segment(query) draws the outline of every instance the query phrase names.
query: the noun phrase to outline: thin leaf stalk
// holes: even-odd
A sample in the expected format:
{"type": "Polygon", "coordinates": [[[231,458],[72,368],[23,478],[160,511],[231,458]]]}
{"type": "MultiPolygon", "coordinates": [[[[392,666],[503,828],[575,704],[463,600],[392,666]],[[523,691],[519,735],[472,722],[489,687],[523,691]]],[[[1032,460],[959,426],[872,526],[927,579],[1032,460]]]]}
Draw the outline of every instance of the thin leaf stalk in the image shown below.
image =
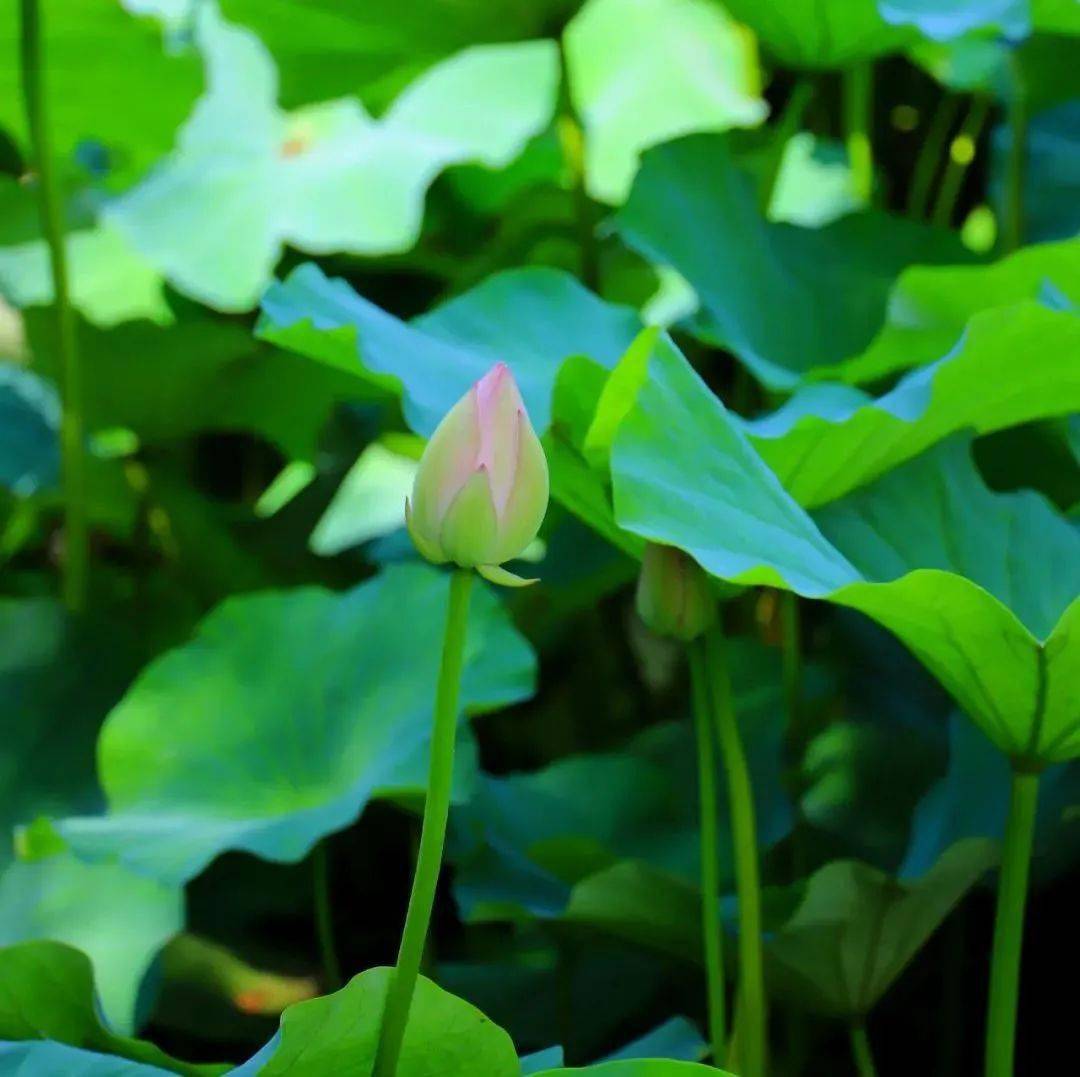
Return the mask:
{"type": "Polygon", "coordinates": [[[861,1077],[877,1077],[877,1071],[865,1023],[861,1021],[855,1021],[849,1027],[849,1035],[852,1058],[857,1074],[861,1077]]]}
{"type": "Polygon", "coordinates": [[[85,461],[82,370],[79,359],[74,313],[71,303],[60,191],[55,171],[45,85],[42,22],[38,0],[21,0],[21,69],[23,93],[33,166],[36,172],[39,213],[49,256],[56,314],[62,408],[60,439],[64,508],[63,597],[68,610],[77,613],[85,609],[88,580],[89,544],[85,461]]]}
{"type": "Polygon", "coordinates": [[[412,887],[396,965],[390,978],[373,1071],[374,1077],[394,1077],[396,1071],[427,938],[442,860],[450,803],[459,696],[473,574],[471,570],[459,569],[452,574],[443,646],[436,696],[429,773],[421,833],[412,887]]]}
{"type": "Polygon", "coordinates": [[[702,912],[702,927],[706,976],[708,1025],[711,1054],[714,1064],[720,1065],[724,1058],[726,1035],[726,1008],[720,908],[720,882],[718,848],[718,826],[717,763],[707,660],[704,641],[698,638],[689,645],[688,652],[691,676],[693,711],[698,767],[702,912]]]}
{"type": "Polygon", "coordinates": [[[330,891],[330,871],[327,839],[323,839],[315,847],[312,860],[315,918],[325,990],[336,991],[342,984],[342,977],[334,940],[330,891]]]}
{"type": "Polygon", "coordinates": [[[750,773],[737,721],[722,629],[716,624],[705,636],[706,654],[710,672],[714,718],[721,758],[726,772],[731,820],[739,923],[739,1052],[742,1077],[762,1077],[766,1068],[767,1040],[767,1013],[763,968],[761,900],[755,813],[750,773]]]}
{"type": "Polygon", "coordinates": [[[843,109],[845,138],[855,194],[861,203],[869,204],[873,194],[873,172],[874,162],[872,136],[873,90],[873,65],[869,62],[860,62],[846,69],[843,75],[843,109]]]}

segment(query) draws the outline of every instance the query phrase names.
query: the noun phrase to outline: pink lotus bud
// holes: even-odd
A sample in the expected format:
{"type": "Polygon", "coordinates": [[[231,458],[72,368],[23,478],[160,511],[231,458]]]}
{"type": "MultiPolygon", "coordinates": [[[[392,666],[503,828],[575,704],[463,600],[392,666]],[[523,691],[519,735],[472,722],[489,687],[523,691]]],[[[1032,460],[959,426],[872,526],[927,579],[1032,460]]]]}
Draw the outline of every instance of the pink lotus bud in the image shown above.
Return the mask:
{"type": "Polygon", "coordinates": [[[406,518],[411,537],[420,553],[433,563],[453,562],[462,567],[476,567],[497,582],[511,583],[517,578],[495,567],[521,554],[536,536],[546,512],[549,494],[548,467],[542,446],[533,429],[511,371],[499,362],[447,413],[432,436],[421,457],[411,500],[406,502],[406,518]]]}
{"type": "Polygon", "coordinates": [[[656,634],[688,641],[695,639],[714,623],[717,614],[716,599],[708,576],[697,562],[677,548],[649,543],[645,549],[636,594],[637,611],[645,625],[656,634]]]}

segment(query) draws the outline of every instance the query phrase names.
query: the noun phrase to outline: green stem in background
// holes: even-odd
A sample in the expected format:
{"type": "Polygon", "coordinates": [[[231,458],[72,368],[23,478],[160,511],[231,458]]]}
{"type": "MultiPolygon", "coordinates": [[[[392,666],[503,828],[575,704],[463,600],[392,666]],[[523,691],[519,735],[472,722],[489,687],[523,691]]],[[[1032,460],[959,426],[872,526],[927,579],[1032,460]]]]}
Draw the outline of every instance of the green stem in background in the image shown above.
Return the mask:
{"type": "Polygon", "coordinates": [[[710,697],[710,687],[704,642],[696,639],[688,648],[691,677],[694,721],[698,761],[702,908],[702,926],[706,974],[709,1034],[713,1064],[719,1066],[723,1064],[726,1036],[725,992],[720,911],[720,887],[718,849],[718,803],[716,783],[716,756],[710,697]]]}
{"type": "Polygon", "coordinates": [[[1006,169],[1001,240],[1002,253],[1008,253],[1017,249],[1022,245],[1024,237],[1024,190],[1026,174],[1028,123],[1028,111],[1025,86],[1020,66],[1014,54],[1010,58],[1011,92],[1007,108],[1007,120],[1009,127],[1009,147],[1006,169]]]}
{"type": "Polygon", "coordinates": [[[441,663],[436,694],[429,774],[419,848],[409,903],[396,966],[390,979],[374,1066],[374,1077],[391,1077],[395,1074],[429,927],[441,864],[450,804],[459,694],[473,574],[471,570],[459,569],[452,574],[441,663]]]}
{"type": "Polygon", "coordinates": [[[1013,770],[1009,809],[999,878],[992,953],[986,1040],[985,1077],[1012,1077],[1019,994],[1020,967],[1024,916],[1035,825],[1039,783],[1038,773],[1013,770]]]}
{"type": "Polygon", "coordinates": [[[960,131],[951,143],[948,160],[932,215],[933,224],[947,228],[951,222],[968,168],[974,158],[978,140],[989,115],[990,103],[986,97],[975,96],[960,131]]]}
{"type": "Polygon", "coordinates": [[[342,977],[334,943],[330,895],[329,860],[327,839],[323,839],[315,846],[312,862],[313,872],[315,917],[325,990],[330,991],[338,990],[342,983],[342,977]]]}
{"type": "Polygon", "coordinates": [[[767,1018],[762,953],[761,902],[754,802],[749,770],[737,723],[722,627],[716,625],[705,636],[706,656],[710,669],[714,714],[721,757],[727,775],[739,919],[739,1051],[742,1077],[763,1077],[766,1064],[767,1018]]]}
{"type": "Polygon", "coordinates": [[[855,193],[862,203],[869,204],[873,194],[873,149],[871,136],[873,105],[873,66],[869,61],[852,65],[843,72],[843,109],[845,137],[855,193]]]}
{"type": "Polygon", "coordinates": [[[877,1072],[865,1024],[861,1022],[853,1022],[849,1028],[851,1051],[857,1074],[861,1077],[876,1077],[877,1072]]]}
{"type": "Polygon", "coordinates": [[[943,97],[934,114],[916,160],[908,195],[907,214],[917,219],[925,219],[930,205],[930,193],[950,134],[959,118],[962,102],[962,98],[954,94],[948,94],[943,97]]]}
{"type": "Polygon", "coordinates": [[[33,161],[37,176],[38,198],[42,229],[48,247],[56,312],[61,394],[63,406],[60,437],[64,498],[64,563],[63,590],[66,607],[74,613],[85,609],[88,571],[88,540],[82,378],[77,349],[74,315],[70,301],[60,193],[55,175],[44,85],[41,21],[37,0],[21,0],[21,63],[24,99],[33,161]]]}
{"type": "Polygon", "coordinates": [[[760,208],[763,215],[767,215],[771,204],[782,165],[785,149],[791,138],[800,129],[804,115],[813,96],[814,84],[808,77],[802,77],[795,82],[772,136],[772,144],[767,160],[767,165],[760,189],[760,208]]]}

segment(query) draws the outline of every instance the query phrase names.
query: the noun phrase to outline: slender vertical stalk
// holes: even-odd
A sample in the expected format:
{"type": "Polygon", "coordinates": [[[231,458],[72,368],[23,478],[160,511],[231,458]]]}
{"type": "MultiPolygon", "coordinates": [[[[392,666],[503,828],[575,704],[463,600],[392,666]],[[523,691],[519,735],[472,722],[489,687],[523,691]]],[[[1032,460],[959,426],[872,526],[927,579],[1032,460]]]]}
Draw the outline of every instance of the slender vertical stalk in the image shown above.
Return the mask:
{"type": "Polygon", "coordinates": [[[1018,60],[1013,54],[1010,61],[1011,93],[1007,108],[1007,120],[1009,128],[1009,147],[1006,168],[1003,213],[1001,236],[1002,253],[1008,253],[1022,246],[1024,235],[1024,192],[1027,158],[1028,111],[1024,81],[1018,60]]]}
{"type": "Polygon", "coordinates": [[[452,574],[441,664],[436,695],[429,775],[419,847],[410,898],[396,966],[390,979],[374,1066],[374,1077],[391,1077],[395,1074],[427,936],[441,864],[450,803],[459,693],[473,572],[459,568],[452,574]]]}
{"type": "Polygon", "coordinates": [[[760,189],[759,204],[763,214],[767,215],[771,204],[782,165],[786,146],[795,133],[799,130],[807,108],[813,96],[814,84],[808,77],[802,77],[794,85],[778,121],[772,138],[773,144],[767,160],[767,167],[760,189]]]}
{"type": "Polygon", "coordinates": [[[985,1077],[1012,1077],[1019,996],[1020,967],[1025,907],[1034,834],[1039,784],[1039,774],[1015,769],[1012,778],[1009,809],[999,878],[991,966],[986,1042],[985,1077]]]}
{"type": "Polygon", "coordinates": [[[329,859],[327,848],[327,839],[323,839],[315,847],[312,859],[315,917],[325,990],[332,991],[338,989],[343,981],[334,943],[330,894],[329,859]]]}
{"type": "Polygon", "coordinates": [[[762,951],[761,904],[754,802],[749,771],[737,723],[722,630],[717,624],[705,636],[706,656],[709,664],[718,742],[727,777],[739,915],[739,975],[740,1021],[739,1046],[743,1077],[763,1077],[766,1063],[767,1020],[762,951]]]}
{"type": "Polygon", "coordinates": [[[850,1024],[849,1031],[852,1057],[858,1077],[876,1077],[877,1072],[865,1024],[859,1020],[850,1024]]]}
{"type": "Polygon", "coordinates": [[[65,507],[63,589],[65,604],[74,613],[85,608],[88,565],[88,526],[87,522],[82,379],[77,349],[74,316],[70,301],[60,193],[54,170],[43,70],[42,30],[38,0],[21,0],[21,65],[24,100],[33,161],[37,176],[39,210],[43,233],[48,247],[56,311],[61,395],[63,406],[60,438],[65,507]]]}
{"type": "Polygon", "coordinates": [[[718,851],[718,802],[716,784],[716,757],[709,683],[704,642],[699,639],[692,642],[688,649],[692,685],[693,711],[698,760],[702,910],[702,929],[704,942],[709,1032],[712,1060],[717,1067],[723,1064],[726,1036],[725,985],[722,952],[722,930],[720,916],[720,889],[718,851]]]}
{"type": "Polygon", "coordinates": [[[909,190],[907,209],[909,215],[920,219],[926,216],[930,203],[930,192],[943,155],[948,137],[959,117],[962,100],[959,95],[948,94],[943,97],[934,114],[916,161],[909,190]]]}
{"type": "Polygon", "coordinates": [[[870,203],[873,193],[873,149],[871,136],[873,101],[873,68],[871,62],[860,62],[845,70],[843,76],[843,106],[845,137],[856,196],[865,204],[870,203]]]}
{"type": "Polygon", "coordinates": [[[974,148],[989,115],[990,103],[986,97],[976,96],[973,100],[961,129],[951,147],[948,161],[932,214],[932,223],[946,228],[951,222],[968,168],[974,156],[974,148]]]}

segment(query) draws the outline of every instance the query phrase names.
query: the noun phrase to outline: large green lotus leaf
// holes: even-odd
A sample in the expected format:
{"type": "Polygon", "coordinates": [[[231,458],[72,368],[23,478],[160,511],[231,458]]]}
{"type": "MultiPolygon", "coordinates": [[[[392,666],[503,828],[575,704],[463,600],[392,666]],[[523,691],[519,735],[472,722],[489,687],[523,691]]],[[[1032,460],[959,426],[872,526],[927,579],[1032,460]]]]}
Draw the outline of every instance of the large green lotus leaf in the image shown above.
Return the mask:
{"type": "MultiPolygon", "coordinates": [[[[131,428],[145,444],[181,439],[201,431],[244,430],[262,435],[293,459],[312,460],[320,432],[336,403],[371,397],[371,389],[356,373],[326,364],[315,365],[276,349],[261,346],[241,324],[225,321],[186,303],[178,307],[176,323],[167,329],[142,320],[104,329],[80,321],[78,328],[81,354],[86,367],[95,373],[85,385],[84,408],[88,429],[131,428]]],[[[55,319],[51,310],[27,312],[26,323],[29,342],[39,371],[56,381],[55,319]]]]}
{"type": "Polygon", "coordinates": [[[50,385],[19,364],[0,360],[0,485],[19,496],[29,496],[41,490],[54,488],[59,480],[60,466],[58,442],[60,418],[60,405],[57,395],[50,385]]]}
{"type": "Polygon", "coordinates": [[[946,355],[960,340],[967,325],[974,316],[990,309],[1043,299],[1048,287],[1080,307],[1080,238],[1026,247],[994,263],[980,266],[915,266],[903,271],[889,297],[886,324],[865,350],[832,367],[815,372],[815,377],[835,377],[847,382],[869,382],[908,367],[928,364],[946,355]]]}
{"type": "Polygon", "coordinates": [[[775,413],[745,424],[755,447],[794,498],[808,508],[823,505],[873,480],[954,432],[968,429],[982,434],[1036,419],[1070,414],[1080,410],[1080,317],[1030,301],[974,315],[956,347],[941,360],[911,372],[893,390],[874,400],[850,386],[822,383],[805,386],[775,413]]]}
{"type": "Polygon", "coordinates": [[[857,861],[835,861],[823,867],[798,886],[806,888],[800,905],[786,924],[766,937],[765,948],[769,988],[812,1010],[839,1017],[861,1017],[871,1010],[958,901],[997,861],[997,843],[982,839],[970,839],[951,846],[929,872],[916,881],[904,881],[857,861]]]}
{"type": "MultiPolygon", "coordinates": [[[[107,719],[99,744],[99,774],[110,807],[105,817],[68,820],[59,827],[76,851],[94,858],[109,856],[168,881],[188,880],[225,849],[242,849],[275,861],[300,860],[320,837],[352,822],[373,795],[414,796],[422,791],[449,577],[425,566],[403,564],[341,595],[310,587],[229,599],[205,619],[191,642],[151,663],[107,719]]],[[[517,701],[530,695],[536,660],[492,593],[478,587],[472,606],[462,690],[462,710],[472,713],[517,701]]],[[[458,779],[465,782],[475,762],[472,752],[461,755],[458,779]]]]}
{"type": "Polygon", "coordinates": [[[95,745],[102,720],[126,688],[136,663],[130,635],[111,623],[70,617],[58,602],[42,598],[0,600],[0,637],[6,641],[0,660],[0,698],[6,700],[3,721],[4,751],[0,755],[0,829],[0,871],[9,863],[13,853],[13,828],[43,815],[52,816],[97,809],[102,801],[94,770],[95,745]]]}
{"type": "Polygon", "coordinates": [[[1065,609],[1080,592],[1080,535],[1039,496],[1031,493],[992,495],[977,476],[965,441],[948,442],[820,512],[816,523],[790,497],[721,404],[681,356],[664,351],[653,354],[652,375],[614,441],[612,456],[614,509],[619,524],[649,540],[682,547],[716,577],[741,583],[769,584],[860,609],[899,636],[1004,752],[1049,762],[1067,759],[1080,748],[1080,728],[1068,695],[1080,664],[1080,601],[1065,609]]]}
{"type": "Polygon", "coordinates": [[[724,5],[731,14],[754,30],[765,49],[784,65],[798,68],[821,69],[838,68],[898,50],[916,36],[910,28],[892,26],[881,17],[876,0],[786,0],[782,3],[763,3],[759,0],[726,0],[724,5]]]}
{"type": "MultiPolygon", "coordinates": [[[[81,0],[51,5],[42,11],[45,82],[54,152],[68,159],[82,143],[97,143],[104,149],[111,178],[123,182],[137,177],[169,147],[175,132],[200,88],[197,58],[165,49],[159,27],[154,22],[129,15],[118,0],[81,0]]],[[[19,4],[5,4],[0,11],[0,52],[8,59],[0,69],[0,126],[9,130],[28,155],[27,140],[19,61],[19,4]]]]}
{"type": "Polygon", "coordinates": [[[586,1077],[696,1077],[734,1077],[726,1071],[696,1063],[661,1059],[630,1059],[604,1062],[585,1067],[552,1069],[539,1072],[535,1077],[560,1077],[564,1075],[582,1075],[586,1077]]]}
{"type": "Polygon", "coordinates": [[[1031,0],[945,0],[877,0],[883,19],[892,24],[915,26],[922,34],[934,40],[951,40],[977,30],[995,30],[1012,39],[1019,40],[1027,36],[1032,28],[1031,0]]]}
{"type": "Polygon", "coordinates": [[[359,373],[381,388],[401,393],[405,418],[414,431],[428,437],[449,408],[497,361],[506,362],[514,372],[535,429],[542,434],[551,422],[551,399],[558,371],[567,356],[586,355],[605,368],[614,366],[639,331],[641,325],[633,311],[605,304],[568,274],[538,267],[498,273],[470,291],[405,324],[357,294],[342,280],[328,278],[312,262],[296,268],[285,280],[270,287],[264,298],[256,335],[316,360],[359,373]]]}
{"type": "Polygon", "coordinates": [[[252,28],[271,52],[279,68],[282,106],[290,108],[356,93],[374,110],[381,111],[404,85],[434,63],[472,44],[503,42],[541,36],[560,21],[560,15],[574,6],[575,0],[478,0],[398,0],[393,5],[358,4],[353,0],[222,0],[221,7],[227,17],[252,28]]]}
{"type": "MultiPolygon", "coordinates": [[[[210,1077],[223,1073],[229,1067],[187,1064],[171,1058],[152,1044],[117,1034],[102,1024],[95,999],[93,975],[89,959],[79,951],[58,942],[36,941],[0,948],[0,1041],[55,1041],[85,1050],[132,1060],[170,1072],[184,1075],[210,1077]]],[[[42,1070],[42,1075],[70,1071],[42,1070]]]]}
{"type": "MultiPolygon", "coordinates": [[[[120,234],[107,226],[68,233],[66,243],[72,305],[93,323],[105,327],[130,319],[143,318],[165,325],[173,320],[172,312],[165,299],[161,277],[145,260],[135,253],[120,234]]],[[[17,307],[39,306],[52,304],[54,289],[47,245],[40,238],[0,249],[0,293],[17,307]]]]}
{"type": "Polygon", "coordinates": [[[14,862],[0,876],[0,947],[38,939],[64,943],[83,951],[91,960],[104,1015],[111,1026],[126,1035],[134,1030],[137,997],[144,974],[160,949],[183,925],[183,897],[180,889],[134,873],[114,863],[86,864],[63,850],[39,860],[14,862]]]}
{"type": "MultiPolygon", "coordinates": [[[[700,874],[696,799],[686,793],[695,786],[696,759],[690,722],[665,723],[638,736],[621,751],[570,757],[536,772],[482,778],[469,804],[455,812],[455,894],[465,919],[476,920],[529,917],[554,918],[564,915],[590,877],[625,860],[639,860],[684,881],[696,882],[700,874]]],[[[732,659],[737,707],[753,778],[760,841],[767,849],[790,831],[793,812],[783,787],[782,742],[785,719],[778,666],[773,656],[742,642],[734,642],[732,659]]],[[[731,883],[730,827],[721,826],[719,857],[725,885],[731,883]]],[[[726,805],[721,774],[721,803],[726,805]]]]}
{"type": "Polygon", "coordinates": [[[853,214],[818,229],[771,222],[761,214],[752,178],[737,167],[724,136],[697,135],[648,151],[629,198],[614,220],[621,236],[652,262],[672,265],[695,289],[703,307],[696,326],[706,339],[727,346],[769,388],[790,388],[818,366],[830,365],[864,350],[885,319],[889,290],[901,270],[914,263],[964,261],[964,252],[955,236],[914,222],[874,211],[853,214]]]}
{"type": "MultiPolygon", "coordinates": [[[[260,1077],[323,1077],[328,1074],[354,1074],[358,1077],[370,1077],[390,974],[389,968],[372,968],[352,979],[347,986],[331,995],[291,1005],[282,1016],[280,1032],[273,1047],[259,1054],[260,1068],[249,1064],[235,1071],[237,1076],[257,1073],[260,1077]]],[[[519,1077],[522,1068],[509,1035],[475,1008],[422,976],[418,979],[397,1069],[398,1077],[519,1077]]]]}
{"type": "Polygon", "coordinates": [[[643,149],[692,132],[756,126],[764,120],[768,110],[760,95],[761,79],[754,51],[741,30],[720,6],[704,0],[589,0],[564,30],[564,47],[571,97],[585,128],[585,182],[590,195],[601,201],[619,205],[628,195],[643,149]]]}
{"type": "Polygon", "coordinates": [[[0,1043],[0,1074],[4,1077],[45,1077],[62,1073],[67,1077],[165,1077],[170,1071],[135,1061],[96,1053],[50,1041],[0,1043]]]}
{"type": "Polygon", "coordinates": [[[465,51],[429,71],[398,98],[383,117],[373,121],[357,99],[343,98],[287,114],[278,109],[276,68],[264,47],[250,32],[224,22],[211,5],[201,5],[195,17],[197,36],[206,59],[208,90],[181,131],[175,152],[146,181],[105,208],[105,219],[180,290],[221,310],[245,310],[256,304],[286,243],[316,253],[343,251],[376,255],[409,249],[420,235],[426,189],[439,173],[451,165],[474,160],[493,168],[507,165],[550,120],[558,81],[557,51],[551,41],[480,47],[465,51]]]}

